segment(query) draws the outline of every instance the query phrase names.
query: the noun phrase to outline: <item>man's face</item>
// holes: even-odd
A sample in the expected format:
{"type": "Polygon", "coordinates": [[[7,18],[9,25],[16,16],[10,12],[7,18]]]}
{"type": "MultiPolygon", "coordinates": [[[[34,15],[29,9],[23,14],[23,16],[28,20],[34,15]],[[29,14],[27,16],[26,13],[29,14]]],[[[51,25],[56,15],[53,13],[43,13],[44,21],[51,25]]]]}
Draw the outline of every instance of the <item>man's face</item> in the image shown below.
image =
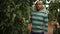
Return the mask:
{"type": "Polygon", "coordinates": [[[36,4],[36,7],[39,11],[42,7],[42,3],[38,1],[36,4]]]}

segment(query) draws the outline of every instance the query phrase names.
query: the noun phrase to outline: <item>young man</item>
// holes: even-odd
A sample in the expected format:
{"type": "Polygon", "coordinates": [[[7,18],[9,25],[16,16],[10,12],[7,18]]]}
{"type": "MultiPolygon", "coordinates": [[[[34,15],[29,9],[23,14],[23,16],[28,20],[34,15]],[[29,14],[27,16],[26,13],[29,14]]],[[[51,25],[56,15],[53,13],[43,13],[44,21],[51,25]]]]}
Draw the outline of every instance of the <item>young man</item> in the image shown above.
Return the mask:
{"type": "Polygon", "coordinates": [[[46,10],[44,10],[42,3],[39,1],[37,1],[35,5],[37,10],[37,11],[32,12],[31,15],[30,23],[32,23],[32,27],[31,32],[30,34],[42,34],[46,33],[47,34],[48,30],[48,12],[47,14],[46,10]]]}

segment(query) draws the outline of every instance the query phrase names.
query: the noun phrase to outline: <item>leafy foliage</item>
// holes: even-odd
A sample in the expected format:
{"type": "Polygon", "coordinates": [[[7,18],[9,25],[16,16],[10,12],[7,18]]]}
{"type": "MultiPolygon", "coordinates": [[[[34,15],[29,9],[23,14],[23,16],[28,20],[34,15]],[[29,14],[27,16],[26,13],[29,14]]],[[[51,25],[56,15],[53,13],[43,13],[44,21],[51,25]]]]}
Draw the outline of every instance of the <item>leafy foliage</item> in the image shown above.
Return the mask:
{"type": "Polygon", "coordinates": [[[20,19],[24,18],[23,17],[27,19],[30,17],[28,17],[31,9],[30,1],[32,3],[31,1],[33,0],[29,1],[31,0],[0,0],[0,34],[25,34],[23,33],[25,32],[21,33],[22,28],[23,30],[24,28],[26,32],[25,33],[28,31],[26,31],[27,29],[27,25],[24,21],[24,19],[22,24],[21,25],[20,19]]]}
{"type": "Polygon", "coordinates": [[[49,20],[52,21],[56,20],[58,16],[57,17],[58,13],[58,8],[60,8],[60,3],[59,2],[55,3],[57,2],[54,3],[52,1],[49,5],[49,20]]]}
{"type": "MultiPolygon", "coordinates": [[[[29,19],[30,11],[31,13],[32,9],[31,7],[34,1],[37,1],[35,0],[0,0],[0,34],[28,34],[27,30],[28,32],[27,25],[27,24],[24,20],[29,19]],[[23,20],[21,20],[22,18],[23,20]],[[26,19],[23,19],[24,18],[26,19]],[[21,21],[22,21],[22,22],[21,23],[21,21]]],[[[51,20],[55,20],[57,17],[57,9],[60,8],[60,3],[51,3],[49,9],[50,13],[49,11],[49,19],[51,20]],[[51,19],[51,17],[52,17],[52,18],[51,19]]],[[[47,2],[43,1],[44,4],[47,2]]]]}

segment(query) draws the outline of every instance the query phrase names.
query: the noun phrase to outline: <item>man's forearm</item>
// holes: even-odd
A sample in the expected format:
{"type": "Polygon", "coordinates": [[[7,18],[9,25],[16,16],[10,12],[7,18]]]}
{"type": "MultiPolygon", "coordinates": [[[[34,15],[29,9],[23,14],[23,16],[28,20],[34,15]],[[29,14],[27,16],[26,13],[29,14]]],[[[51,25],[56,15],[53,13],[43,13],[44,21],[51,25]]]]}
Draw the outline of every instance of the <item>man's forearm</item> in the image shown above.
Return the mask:
{"type": "Polygon", "coordinates": [[[28,23],[28,30],[32,31],[31,30],[32,26],[31,22],[29,25],[28,23]]]}

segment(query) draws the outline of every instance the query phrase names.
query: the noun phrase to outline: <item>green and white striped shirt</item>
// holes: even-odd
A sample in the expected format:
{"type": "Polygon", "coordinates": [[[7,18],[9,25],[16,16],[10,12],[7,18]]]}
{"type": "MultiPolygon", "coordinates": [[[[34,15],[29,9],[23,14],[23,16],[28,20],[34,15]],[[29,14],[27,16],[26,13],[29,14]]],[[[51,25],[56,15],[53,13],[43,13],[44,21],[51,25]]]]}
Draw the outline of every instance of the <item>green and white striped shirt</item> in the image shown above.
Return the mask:
{"type": "Polygon", "coordinates": [[[31,15],[30,23],[32,23],[32,31],[35,32],[47,32],[48,30],[48,13],[45,11],[41,11],[39,12],[32,12],[31,15]]]}

